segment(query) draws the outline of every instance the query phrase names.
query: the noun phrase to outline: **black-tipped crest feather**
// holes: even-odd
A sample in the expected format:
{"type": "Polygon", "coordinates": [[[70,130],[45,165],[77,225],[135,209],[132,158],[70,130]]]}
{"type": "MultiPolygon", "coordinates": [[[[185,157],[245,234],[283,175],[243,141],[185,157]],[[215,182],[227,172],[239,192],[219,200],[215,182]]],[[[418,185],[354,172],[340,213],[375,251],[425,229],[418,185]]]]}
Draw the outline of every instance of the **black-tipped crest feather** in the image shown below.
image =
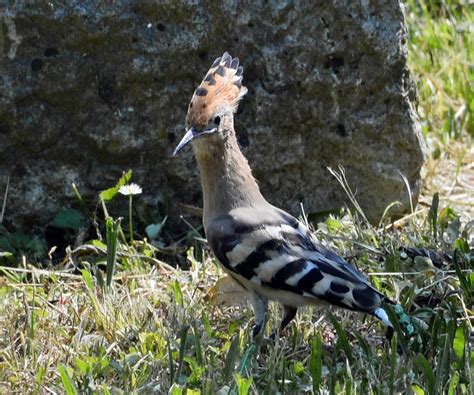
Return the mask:
{"type": "Polygon", "coordinates": [[[238,58],[233,58],[229,53],[225,52],[221,57],[216,58],[200,85],[195,91],[191,101],[187,117],[187,124],[195,127],[199,129],[206,126],[218,108],[223,108],[228,107],[231,111],[235,112],[237,108],[239,100],[247,93],[247,89],[242,85],[242,79],[243,69],[239,64],[238,58]]]}

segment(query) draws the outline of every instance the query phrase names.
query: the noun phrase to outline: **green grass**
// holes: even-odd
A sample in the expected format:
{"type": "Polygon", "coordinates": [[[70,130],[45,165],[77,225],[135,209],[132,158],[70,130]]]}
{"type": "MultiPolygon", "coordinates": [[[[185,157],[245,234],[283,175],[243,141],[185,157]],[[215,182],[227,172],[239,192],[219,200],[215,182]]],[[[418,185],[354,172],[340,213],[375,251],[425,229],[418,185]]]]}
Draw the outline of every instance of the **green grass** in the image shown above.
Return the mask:
{"type": "MultiPolygon", "coordinates": [[[[415,333],[408,333],[404,324],[398,325],[391,345],[384,340],[384,329],[378,321],[358,314],[335,309],[328,313],[308,308],[302,309],[287,330],[274,340],[260,339],[255,343],[251,338],[253,316],[243,293],[225,280],[222,271],[193,230],[183,243],[189,248],[187,256],[188,270],[175,269],[164,262],[170,260],[159,239],[153,242],[128,234],[129,221],[120,222],[108,217],[107,206],[132,176],[127,172],[116,186],[102,193],[99,206],[102,210],[98,238],[69,252],[60,269],[36,269],[20,258],[20,264],[10,268],[17,257],[7,253],[0,253],[0,393],[160,393],[183,394],[365,393],[474,394],[474,346],[473,341],[474,299],[474,254],[472,250],[473,214],[465,204],[471,194],[463,177],[474,169],[468,162],[472,130],[472,44],[468,31],[474,12],[467,2],[408,2],[410,65],[419,90],[419,109],[424,133],[430,144],[430,156],[425,174],[426,183],[421,210],[393,224],[383,223],[375,228],[348,211],[315,225],[317,236],[363,270],[377,287],[404,307],[415,333]],[[431,195],[439,189],[441,199],[431,195]]],[[[57,214],[56,225],[77,231],[84,223],[84,217],[70,210],[57,214]]],[[[281,311],[272,305],[265,336],[278,326],[281,311]]]]}
{"type": "MultiPolygon", "coordinates": [[[[406,0],[406,18],[409,34],[408,48],[409,52],[409,67],[417,87],[418,99],[417,109],[420,117],[424,137],[428,147],[426,163],[424,167],[424,197],[430,197],[438,191],[448,203],[459,211],[464,220],[468,221],[474,217],[474,168],[472,164],[474,160],[474,124],[473,120],[474,104],[473,83],[474,79],[473,44],[474,8],[470,0],[441,1],[437,0],[425,1],[406,0]]],[[[426,198],[422,197],[422,201],[426,202],[426,198]]]]}
{"type": "MultiPolygon", "coordinates": [[[[232,297],[218,297],[229,286],[225,281],[213,286],[223,273],[206,251],[196,255],[192,248],[188,253],[189,271],[174,269],[152,257],[157,251],[152,245],[139,241],[129,244],[118,242],[118,272],[109,288],[98,274],[97,265],[106,260],[106,251],[90,245],[71,252],[69,259],[83,266],[81,274],[25,268],[4,268],[0,283],[2,328],[0,334],[0,390],[23,393],[26,389],[41,393],[48,389],[61,392],[146,392],[166,393],[173,386],[173,392],[213,394],[220,390],[224,393],[256,393],[303,393],[313,390],[328,389],[334,393],[353,393],[357,388],[364,393],[387,393],[387,389],[404,392],[412,390],[421,393],[444,393],[450,388],[457,393],[469,394],[474,356],[474,346],[469,343],[471,327],[474,279],[471,256],[467,247],[465,229],[458,227],[456,215],[447,208],[431,212],[430,220],[411,219],[400,232],[392,227],[376,229],[362,224],[348,213],[340,219],[332,217],[319,225],[318,235],[369,272],[373,284],[406,307],[416,331],[411,336],[399,329],[391,345],[384,341],[384,328],[373,319],[336,309],[320,321],[322,313],[308,308],[301,311],[296,320],[281,337],[255,344],[251,339],[252,311],[241,304],[243,295],[234,289],[232,297]],[[458,246],[453,259],[431,259],[398,249],[407,245],[452,252],[458,246]],[[403,355],[397,354],[397,344],[402,347],[403,355]]],[[[266,335],[278,326],[280,311],[273,305],[266,335]]]]}
{"type": "Polygon", "coordinates": [[[473,46],[474,13],[472,4],[469,0],[435,1],[421,1],[409,0],[407,3],[406,18],[409,34],[409,65],[414,77],[417,87],[419,104],[418,109],[422,123],[424,135],[430,140],[434,138],[444,143],[448,143],[454,139],[473,137],[474,132],[472,115],[474,111],[474,102],[473,83],[474,79],[473,46]]]}

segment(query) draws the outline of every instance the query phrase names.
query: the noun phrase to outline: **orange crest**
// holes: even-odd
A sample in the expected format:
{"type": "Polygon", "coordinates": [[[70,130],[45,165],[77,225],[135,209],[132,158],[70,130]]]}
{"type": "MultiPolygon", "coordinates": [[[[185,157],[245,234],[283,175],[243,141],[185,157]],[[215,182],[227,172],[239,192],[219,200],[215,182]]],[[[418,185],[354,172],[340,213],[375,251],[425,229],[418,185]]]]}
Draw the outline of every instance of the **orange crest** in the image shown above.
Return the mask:
{"type": "Polygon", "coordinates": [[[199,130],[203,129],[216,114],[218,111],[228,111],[229,109],[233,112],[237,111],[238,102],[247,92],[247,88],[242,85],[242,77],[243,69],[239,64],[238,58],[233,58],[226,51],[222,56],[216,59],[199,86],[195,91],[189,105],[188,112],[186,119],[188,126],[194,126],[199,130]]]}

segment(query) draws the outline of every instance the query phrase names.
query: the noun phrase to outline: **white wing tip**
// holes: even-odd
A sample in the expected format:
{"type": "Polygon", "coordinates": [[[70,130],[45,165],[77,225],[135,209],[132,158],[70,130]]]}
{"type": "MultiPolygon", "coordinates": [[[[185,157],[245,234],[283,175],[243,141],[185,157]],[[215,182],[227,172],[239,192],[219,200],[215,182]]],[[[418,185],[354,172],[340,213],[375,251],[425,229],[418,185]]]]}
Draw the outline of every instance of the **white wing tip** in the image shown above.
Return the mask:
{"type": "Polygon", "coordinates": [[[375,309],[373,313],[375,317],[376,317],[380,320],[386,325],[390,327],[393,327],[386,312],[383,308],[379,307],[376,309],[375,309]]]}

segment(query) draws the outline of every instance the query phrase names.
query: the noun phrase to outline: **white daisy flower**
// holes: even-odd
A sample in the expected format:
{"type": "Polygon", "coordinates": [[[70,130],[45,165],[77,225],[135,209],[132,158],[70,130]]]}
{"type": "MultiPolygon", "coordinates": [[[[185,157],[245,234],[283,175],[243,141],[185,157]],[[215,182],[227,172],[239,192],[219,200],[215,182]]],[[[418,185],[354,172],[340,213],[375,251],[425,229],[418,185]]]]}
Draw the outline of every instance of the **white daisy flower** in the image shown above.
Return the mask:
{"type": "Polygon", "coordinates": [[[126,196],[142,194],[142,188],[138,185],[134,183],[132,183],[130,184],[124,185],[119,188],[119,193],[126,196]]]}

